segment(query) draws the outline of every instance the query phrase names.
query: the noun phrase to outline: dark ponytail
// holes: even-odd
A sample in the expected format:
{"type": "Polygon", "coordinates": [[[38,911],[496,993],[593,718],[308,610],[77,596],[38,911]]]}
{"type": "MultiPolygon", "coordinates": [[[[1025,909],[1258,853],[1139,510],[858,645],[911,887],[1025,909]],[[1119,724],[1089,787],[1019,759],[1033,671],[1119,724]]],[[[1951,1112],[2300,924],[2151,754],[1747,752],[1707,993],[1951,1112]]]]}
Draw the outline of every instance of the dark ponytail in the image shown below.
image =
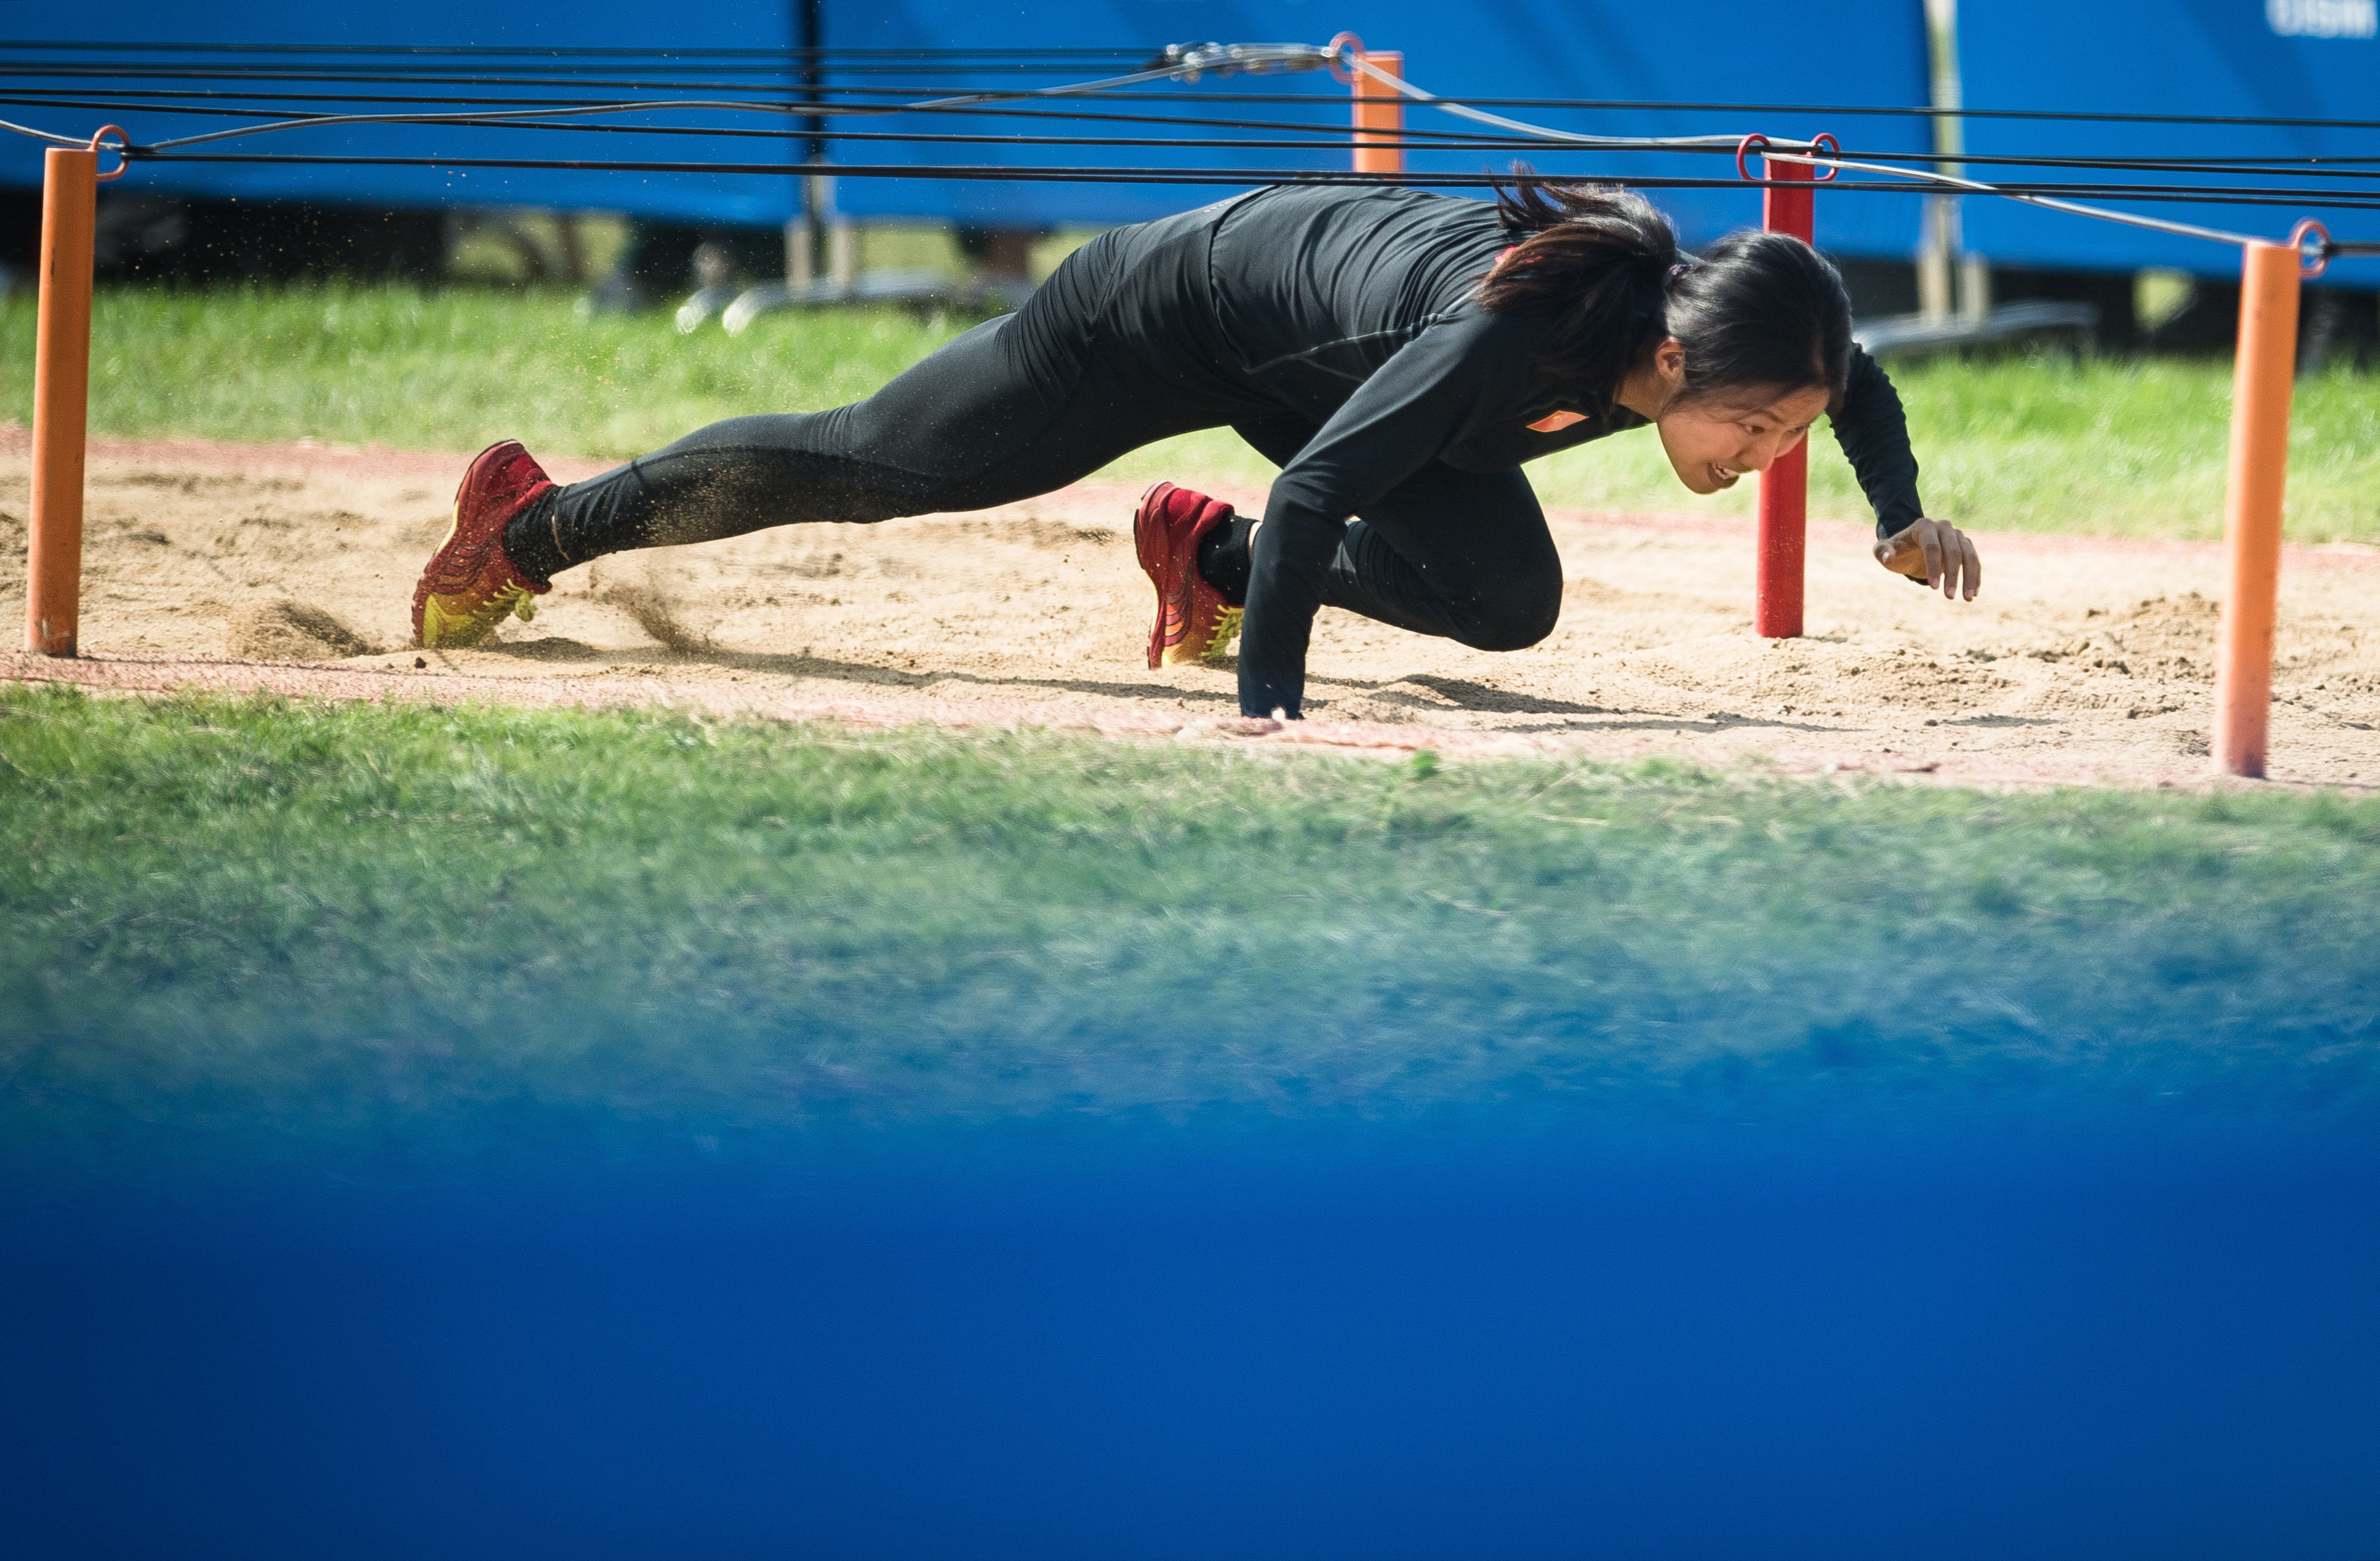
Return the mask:
{"type": "Polygon", "coordinates": [[[1821,386],[1838,400],[1848,377],[1852,321],[1849,298],[1835,268],[1800,239],[1769,232],[1740,232],[1718,241],[1699,260],[1682,252],[1668,217],[1633,190],[1547,182],[1522,173],[1513,190],[1498,189],[1498,212],[1507,229],[1525,235],[1479,284],[1479,302],[1491,311],[1554,316],[1556,323],[1538,361],[1553,379],[1609,402],[1630,372],[1666,337],[1676,336],[1685,348],[1683,400],[1700,400],[1740,392],[1771,394],[1821,386]]]}

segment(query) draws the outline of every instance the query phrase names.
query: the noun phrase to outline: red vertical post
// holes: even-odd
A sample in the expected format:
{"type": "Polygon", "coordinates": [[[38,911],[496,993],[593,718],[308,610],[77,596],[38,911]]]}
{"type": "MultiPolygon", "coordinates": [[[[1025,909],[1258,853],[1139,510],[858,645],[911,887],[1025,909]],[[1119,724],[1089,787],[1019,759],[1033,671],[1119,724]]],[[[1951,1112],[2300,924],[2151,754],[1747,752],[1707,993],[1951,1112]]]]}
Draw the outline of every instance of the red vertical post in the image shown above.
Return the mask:
{"type": "Polygon", "coordinates": [[[52,148],[46,151],[42,225],[41,237],[28,549],[27,649],[68,659],[78,654],[79,581],[82,544],[98,151],[79,148],[52,148]]]}
{"type": "MultiPolygon", "coordinates": [[[[1773,462],[1761,476],[1757,502],[1756,633],[1764,638],[1799,637],[1803,631],[1806,515],[1806,441],[1773,462]]],[[[1764,190],[1764,228],[1791,235],[1808,242],[1814,241],[1815,198],[1807,184],[1815,175],[1811,164],[1763,160],[1767,179],[1791,182],[1802,187],[1772,185],[1764,190]]]]}
{"type": "MultiPolygon", "coordinates": [[[[1400,175],[1403,172],[1402,99],[1390,88],[1361,71],[1353,72],[1354,172],[1400,175]]],[[[1359,52],[1359,57],[1366,64],[1402,80],[1403,57],[1402,52],[1359,52]]]]}
{"type": "Polygon", "coordinates": [[[2221,611],[2212,752],[2215,773],[2260,779],[2265,774],[2273,650],[2302,258],[2298,245],[2245,245],[2226,514],[2227,591],[2221,611]]]}

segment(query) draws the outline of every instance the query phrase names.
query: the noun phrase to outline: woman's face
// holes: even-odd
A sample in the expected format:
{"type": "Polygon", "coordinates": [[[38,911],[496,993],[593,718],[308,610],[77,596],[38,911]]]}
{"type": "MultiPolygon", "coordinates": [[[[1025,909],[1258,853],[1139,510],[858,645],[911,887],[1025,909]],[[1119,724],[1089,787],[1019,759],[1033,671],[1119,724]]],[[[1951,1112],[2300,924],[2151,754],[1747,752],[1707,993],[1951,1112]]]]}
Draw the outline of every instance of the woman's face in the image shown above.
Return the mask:
{"type": "Polygon", "coordinates": [[[1663,448],[1684,487],[1698,494],[1712,494],[1732,487],[1743,473],[1762,470],[1799,444],[1830,399],[1826,389],[1816,387],[1778,394],[1756,390],[1742,400],[1723,394],[1664,409],[1656,419],[1663,448]]]}
{"type": "Polygon", "coordinates": [[[1682,342],[1672,336],[1662,342],[1622,384],[1618,403],[1655,421],[1667,455],[1684,486],[1697,494],[1711,494],[1732,487],[1744,472],[1763,470],[1800,442],[1830,399],[1826,389],[1815,387],[1789,391],[1754,387],[1683,400],[1685,353],[1682,342]]]}

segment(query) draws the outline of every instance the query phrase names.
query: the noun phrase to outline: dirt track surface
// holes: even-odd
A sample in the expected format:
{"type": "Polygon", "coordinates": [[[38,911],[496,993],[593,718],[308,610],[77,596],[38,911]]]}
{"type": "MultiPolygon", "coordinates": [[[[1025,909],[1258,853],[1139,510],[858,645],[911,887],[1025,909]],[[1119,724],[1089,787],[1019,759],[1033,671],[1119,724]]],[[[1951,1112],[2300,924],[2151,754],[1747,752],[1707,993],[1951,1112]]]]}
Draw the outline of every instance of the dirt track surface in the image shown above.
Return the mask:
{"type": "MultiPolygon", "coordinates": [[[[1555,514],[1567,581],[1562,622],[1548,642],[1521,653],[1484,654],[1326,610],[1314,636],[1308,721],[1283,730],[1238,719],[1230,666],[1144,670],[1151,597],[1129,544],[1130,488],[1094,482],[1000,511],[856,526],[818,526],[601,561],[563,576],[531,623],[509,623],[492,647],[418,655],[406,647],[410,586],[443,531],[464,456],[309,447],[93,442],[90,470],[81,661],[0,657],[0,675],[128,690],[197,687],[326,696],[599,705],[647,703],[859,724],[1026,725],[1389,753],[1675,755],[1710,762],[1761,756],[1790,771],[1860,770],[1973,783],[2201,784],[2204,780],[2220,557],[2214,545],[1985,536],[1984,599],[1957,606],[1876,569],[1858,526],[1813,524],[1806,638],[1766,643],[1752,634],[1750,526],[1711,518],[1555,514]]],[[[2285,566],[2271,755],[2276,780],[2363,789],[2380,780],[2380,551],[2292,548],[2285,566]]],[[[23,614],[26,438],[0,430],[0,612],[12,626],[23,614]]],[[[556,478],[585,478],[601,463],[551,461],[556,478]]]]}

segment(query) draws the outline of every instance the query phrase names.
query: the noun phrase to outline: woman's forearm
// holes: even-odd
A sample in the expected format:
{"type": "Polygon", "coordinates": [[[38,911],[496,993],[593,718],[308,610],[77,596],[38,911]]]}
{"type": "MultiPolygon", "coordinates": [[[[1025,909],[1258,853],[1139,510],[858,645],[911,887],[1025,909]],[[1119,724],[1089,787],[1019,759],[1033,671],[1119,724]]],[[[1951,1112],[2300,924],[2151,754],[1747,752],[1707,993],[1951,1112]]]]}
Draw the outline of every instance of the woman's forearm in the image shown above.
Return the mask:
{"type": "Polygon", "coordinates": [[[1888,537],[1907,528],[1925,514],[1918,490],[1919,466],[1911,446],[1903,406],[1886,371],[1854,345],[1844,398],[1830,418],[1837,438],[1877,517],[1878,537],[1888,537]]]}

